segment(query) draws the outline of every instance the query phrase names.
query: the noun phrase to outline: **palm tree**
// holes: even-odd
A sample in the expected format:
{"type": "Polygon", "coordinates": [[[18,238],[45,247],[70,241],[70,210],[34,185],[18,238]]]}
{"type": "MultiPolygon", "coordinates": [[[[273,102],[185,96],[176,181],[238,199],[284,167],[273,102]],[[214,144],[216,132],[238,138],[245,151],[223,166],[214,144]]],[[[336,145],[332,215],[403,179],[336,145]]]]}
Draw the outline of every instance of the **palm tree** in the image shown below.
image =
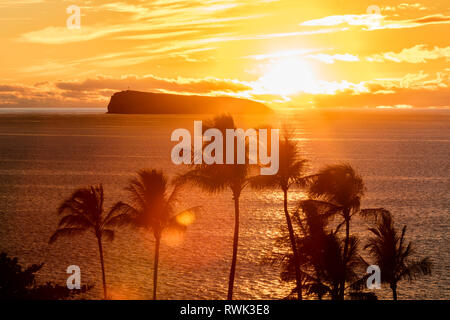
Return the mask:
{"type": "Polygon", "coordinates": [[[417,276],[427,275],[431,274],[431,260],[427,257],[420,260],[411,260],[411,257],[414,253],[411,242],[407,244],[405,238],[406,230],[406,226],[403,227],[401,233],[395,228],[392,216],[390,212],[379,208],[375,226],[369,229],[373,236],[369,240],[363,249],[368,249],[370,254],[374,260],[374,264],[379,266],[381,273],[381,281],[389,284],[393,294],[393,299],[397,301],[397,285],[400,280],[406,279],[410,281],[414,280],[417,276]]]}
{"type": "Polygon", "coordinates": [[[281,189],[283,193],[283,202],[284,212],[288,229],[289,237],[292,251],[295,270],[297,295],[298,300],[302,300],[302,283],[299,258],[296,243],[296,239],[290,215],[288,209],[288,192],[291,186],[295,184],[304,186],[306,178],[304,175],[305,167],[307,160],[299,158],[299,149],[297,143],[286,133],[280,142],[279,147],[279,169],[276,175],[263,175],[257,176],[251,179],[251,186],[257,189],[277,187],[281,189]]]}
{"type": "MultiPolygon", "coordinates": [[[[364,194],[365,190],[364,182],[357,172],[353,169],[351,165],[346,163],[337,165],[330,165],[320,170],[313,180],[309,187],[309,196],[316,199],[324,200],[340,208],[338,212],[342,215],[345,225],[345,234],[343,258],[346,264],[349,260],[348,256],[350,241],[350,225],[351,217],[360,211],[360,207],[361,199],[364,194]]],[[[340,299],[344,299],[345,284],[344,279],[347,277],[343,277],[340,284],[339,295],[340,299]]]]}
{"type": "MultiPolygon", "coordinates": [[[[299,233],[296,239],[299,257],[302,268],[303,283],[306,295],[316,295],[320,301],[324,295],[328,294],[332,300],[339,299],[340,284],[344,279],[344,282],[354,282],[357,278],[357,274],[356,269],[362,264],[358,254],[358,239],[352,235],[349,240],[348,261],[345,261],[343,255],[344,239],[338,236],[337,230],[333,230],[327,226],[330,219],[338,208],[327,203],[310,200],[303,200],[300,204],[293,216],[293,221],[298,227],[299,233]]],[[[287,281],[292,281],[294,274],[294,262],[293,255],[289,255],[283,264],[282,280],[287,281]]]]}
{"type": "Polygon", "coordinates": [[[104,299],[107,299],[107,290],[102,241],[103,239],[111,241],[114,239],[114,228],[126,224],[128,219],[126,215],[120,213],[116,204],[106,215],[103,208],[104,198],[103,186],[101,184],[97,186],[91,186],[87,188],[81,188],[77,190],[66,200],[58,208],[58,215],[66,214],[60,220],[57,229],[50,238],[49,243],[52,244],[61,236],[72,236],[81,234],[87,231],[92,231],[97,239],[101,264],[104,299]]]}
{"type": "Polygon", "coordinates": [[[118,207],[128,216],[133,226],[152,231],[155,241],[153,280],[153,300],[156,300],[157,292],[157,282],[160,246],[161,239],[163,232],[169,228],[181,230],[185,230],[188,224],[190,219],[183,219],[184,216],[192,214],[197,211],[198,207],[193,207],[179,212],[175,212],[175,206],[178,201],[181,188],[181,185],[176,185],[170,193],[169,190],[169,181],[162,171],[151,169],[148,169],[139,171],[137,177],[132,178],[129,185],[126,189],[129,193],[131,199],[131,203],[117,203],[118,207]]]}
{"type": "MultiPolygon", "coordinates": [[[[236,158],[233,164],[198,164],[193,166],[193,168],[186,173],[178,177],[179,183],[191,183],[198,186],[204,190],[211,193],[216,193],[221,192],[227,189],[231,191],[234,203],[234,225],[233,248],[232,259],[229,277],[227,300],[232,300],[238,248],[239,232],[240,204],[239,206],[240,195],[249,182],[249,175],[250,167],[246,158],[245,164],[237,164],[236,158]]],[[[228,115],[221,115],[213,119],[210,123],[205,125],[205,129],[210,128],[215,128],[222,132],[224,137],[226,133],[226,129],[235,129],[235,125],[233,117],[228,115]]],[[[223,153],[223,160],[227,159],[225,150],[223,153]]],[[[234,155],[236,156],[236,143],[234,155]]]]}

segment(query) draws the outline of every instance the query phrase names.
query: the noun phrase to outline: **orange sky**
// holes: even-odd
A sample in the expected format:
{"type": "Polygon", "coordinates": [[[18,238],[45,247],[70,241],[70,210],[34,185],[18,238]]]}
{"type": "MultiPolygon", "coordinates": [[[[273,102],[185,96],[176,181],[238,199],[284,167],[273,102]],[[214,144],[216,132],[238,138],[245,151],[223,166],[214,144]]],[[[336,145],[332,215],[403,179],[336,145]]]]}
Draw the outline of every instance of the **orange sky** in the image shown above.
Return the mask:
{"type": "Polygon", "coordinates": [[[229,95],[262,101],[275,108],[336,107],[450,107],[450,40],[450,4],[448,0],[423,1],[337,0],[302,1],[298,0],[138,0],[131,1],[81,0],[0,0],[0,107],[85,107],[90,106],[105,107],[112,92],[129,89],[146,91],[214,95],[229,95]],[[72,4],[79,6],[82,14],[80,31],[66,28],[66,8],[72,4]],[[368,6],[378,6],[368,12],[368,6]]]}

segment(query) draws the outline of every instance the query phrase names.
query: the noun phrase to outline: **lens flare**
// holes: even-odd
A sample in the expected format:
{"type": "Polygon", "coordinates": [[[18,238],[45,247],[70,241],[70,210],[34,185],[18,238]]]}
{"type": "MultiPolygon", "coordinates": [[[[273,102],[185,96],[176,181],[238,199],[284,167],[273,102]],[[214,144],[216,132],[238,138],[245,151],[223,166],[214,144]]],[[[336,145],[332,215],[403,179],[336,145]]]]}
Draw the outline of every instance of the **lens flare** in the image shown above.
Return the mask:
{"type": "Polygon", "coordinates": [[[180,225],[187,226],[191,225],[195,220],[195,215],[194,213],[190,211],[187,211],[180,214],[176,217],[176,220],[180,225]]]}

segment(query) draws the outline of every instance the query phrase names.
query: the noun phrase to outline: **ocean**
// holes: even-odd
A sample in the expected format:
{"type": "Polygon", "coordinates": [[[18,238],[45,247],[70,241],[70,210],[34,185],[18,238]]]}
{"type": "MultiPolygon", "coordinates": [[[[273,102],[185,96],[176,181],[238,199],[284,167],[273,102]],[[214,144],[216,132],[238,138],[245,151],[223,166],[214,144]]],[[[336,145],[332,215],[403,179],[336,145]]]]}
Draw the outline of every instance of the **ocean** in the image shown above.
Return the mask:
{"type": "MultiPolygon", "coordinates": [[[[90,234],[62,240],[48,246],[48,239],[57,226],[56,208],[77,188],[102,183],[105,190],[106,209],[119,200],[128,200],[124,188],[132,176],[141,168],[158,168],[173,176],[187,168],[171,164],[170,152],[175,143],[170,141],[171,132],[178,128],[193,129],[193,120],[208,120],[212,115],[107,115],[104,109],[0,109],[0,250],[17,257],[22,264],[45,263],[37,278],[40,283],[50,281],[64,285],[68,276],[65,269],[72,264],[81,267],[82,284],[93,284],[94,288],[84,297],[97,299],[102,297],[101,272],[96,239],[90,234]]],[[[366,183],[367,191],[362,203],[363,208],[384,207],[393,213],[398,229],[407,224],[407,239],[413,242],[418,257],[429,256],[433,262],[433,275],[411,282],[399,282],[399,299],[450,299],[450,139],[450,110],[357,110],[299,111],[295,113],[260,117],[242,116],[236,118],[238,126],[245,128],[269,124],[274,127],[285,125],[292,129],[312,172],[327,164],[349,162],[358,170],[366,183]]],[[[184,234],[169,234],[163,239],[160,256],[158,295],[159,299],[226,299],[233,230],[233,201],[229,192],[212,195],[193,187],[186,189],[180,208],[201,205],[202,210],[184,234]]],[[[238,299],[282,299],[293,285],[280,282],[280,267],[266,262],[275,245],[275,239],[285,225],[281,194],[278,190],[254,191],[246,188],[241,199],[241,227],[234,297],[238,299]]],[[[118,299],[149,299],[152,295],[153,241],[151,234],[126,229],[118,230],[114,242],[105,244],[106,278],[111,297],[118,299]]],[[[368,223],[357,217],[352,222],[352,230],[361,237],[362,246],[367,236],[368,223]]],[[[305,197],[304,190],[296,189],[290,193],[290,209],[294,208],[297,201],[305,197]]],[[[375,292],[379,298],[391,299],[391,291],[386,287],[375,292]]]]}

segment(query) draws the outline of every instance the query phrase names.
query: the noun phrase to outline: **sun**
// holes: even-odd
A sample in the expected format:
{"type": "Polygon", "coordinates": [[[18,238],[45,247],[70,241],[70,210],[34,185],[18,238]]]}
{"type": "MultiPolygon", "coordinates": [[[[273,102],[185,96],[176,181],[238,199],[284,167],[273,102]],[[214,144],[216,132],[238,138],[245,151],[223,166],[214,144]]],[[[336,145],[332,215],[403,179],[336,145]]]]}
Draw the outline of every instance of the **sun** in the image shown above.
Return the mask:
{"type": "Polygon", "coordinates": [[[267,70],[262,77],[259,78],[258,82],[261,90],[267,93],[282,95],[292,95],[301,92],[308,92],[313,89],[315,81],[311,68],[302,58],[290,57],[288,58],[283,58],[273,61],[268,65],[267,70]]]}

